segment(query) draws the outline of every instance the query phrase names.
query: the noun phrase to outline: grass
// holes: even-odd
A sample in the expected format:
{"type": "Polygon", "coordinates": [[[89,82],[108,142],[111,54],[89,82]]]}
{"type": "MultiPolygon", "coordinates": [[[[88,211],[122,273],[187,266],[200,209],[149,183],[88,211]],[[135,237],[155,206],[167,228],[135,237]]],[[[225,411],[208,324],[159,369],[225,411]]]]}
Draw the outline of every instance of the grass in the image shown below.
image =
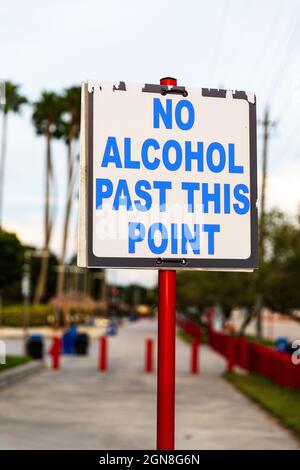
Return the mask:
{"type": "Polygon", "coordinates": [[[177,334],[177,336],[185,342],[190,344],[193,340],[194,338],[186,333],[186,332],[180,329],[177,334]]]}
{"type": "Polygon", "coordinates": [[[12,356],[8,355],[10,356],[6,356],[6,364],[0,364],[0,373],[5,370],[24,364],[32,360],[31,359],[31,358],[27,356],[12,356]]]}
{"type": "MultiPolygon", "coordinates": [[[[189,344],[194,340],[194,337],[186,333],[184,330],[180,329],[179,328],[177,335],[180,339],[189,344]]],[[[202,330],[201,340],[201,344],[207,344],[208,340],[208,338],[206,330],[202,330]]]]}
{"type": "Polygon", "coordinates": [[[300,392],[295,390],[284,388],[272,383],[269,379],[255,374],[250,373],[245,375],[234,373],[226,373],[224,377],[239,390],[272,414],[274,416],[284,425],[295,433],[300,440],[300,392]]]}
{"type": "Polygon", "coordinates": [[[255,335],[251,335],[247,334],[246,336],[245,334],[245,338],[251,342],[255,342],[260,344],[264,346],[268,346],[272,347],[275,346],[275,341],[267,338],[262,338],[259,340],[258,341],[255,335]]]}

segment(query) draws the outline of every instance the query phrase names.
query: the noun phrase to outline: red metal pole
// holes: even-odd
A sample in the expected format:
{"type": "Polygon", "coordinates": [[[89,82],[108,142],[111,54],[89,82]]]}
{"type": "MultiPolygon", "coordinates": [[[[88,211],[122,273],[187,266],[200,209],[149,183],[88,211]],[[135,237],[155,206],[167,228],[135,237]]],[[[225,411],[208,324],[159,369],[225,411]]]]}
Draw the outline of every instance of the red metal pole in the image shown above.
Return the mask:
{"type": "Polygon", "coordinates": [[[104,336],[100,338],[99,345],[99,363],[98,370],[102,372],[107,371],[107,338],[104,336]]]}
{"type": "MultiPolygon", "coordinates": [[[[157,450],[174,450],[175,434],[175,346],[176,324],[176,270],[159,270],[158,277],[158,339],[157,362],[157,450]]],[[[177,80],[171,77],[165,77],[160,80],[160,85],[173,86],[177,86],[177,80]]]]}
{"type": "Polygon", "coordinates": [[[151,339],[146,339],[145,348],[145,372],[148,373],[152,373],[153,371],[153,340],[151,339]]]}
{"type": "Polygon", "coordinates": [[[176,271],[166,270],[160,270],[158,282],[158,350],[157,373],[157,450],[174,450],[175,419],[175,323],[176,301],[176,271]]]}
{"type": "Polygon", "coordinates": [[[199,370],[199,359],[198,355],[199,347],[199,341],[198,339],[194,339],[191,345],[191,374],[198,374],[199,370]]]}

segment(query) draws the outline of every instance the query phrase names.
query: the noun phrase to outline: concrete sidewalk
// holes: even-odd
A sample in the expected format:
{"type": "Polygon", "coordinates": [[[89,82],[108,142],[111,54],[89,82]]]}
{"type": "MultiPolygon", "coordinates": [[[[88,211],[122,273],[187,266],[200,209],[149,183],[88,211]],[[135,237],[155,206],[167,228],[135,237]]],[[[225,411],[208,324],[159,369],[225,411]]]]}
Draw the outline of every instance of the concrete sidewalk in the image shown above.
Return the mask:
{"type": "MultiPolygon", "coordinates": [[[[144,347],[145,337],[156,337],[156,321],[143,320],[123,327],[117,337],[109,338],[110,372],[102,374],[97,371],[98,344],[93,342],[90,357],[67,357],[63,359],[63,369],[58,372],[48,370],[23,382],[0,392],[0,449],[155,449],[156,391],[156,376],[143,374],[144,347]]],[[[298,443],[291,434],[268,415],[240,394],[220,377],[224,369],[223,359],[204,346],[201,357],[201,376],[189,376],[189,347],[178,338],[177,344],[176,449],[298,449],[298,443]]]]}

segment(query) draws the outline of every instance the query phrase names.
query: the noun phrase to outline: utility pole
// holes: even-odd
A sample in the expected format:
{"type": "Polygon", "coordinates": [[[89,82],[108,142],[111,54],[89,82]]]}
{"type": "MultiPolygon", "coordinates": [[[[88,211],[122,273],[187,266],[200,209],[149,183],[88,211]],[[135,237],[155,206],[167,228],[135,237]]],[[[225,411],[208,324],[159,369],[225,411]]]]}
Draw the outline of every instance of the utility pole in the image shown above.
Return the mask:
{"type": "MultiPolygon", "coordinates": [[[[261,194],[260,214],[259,227],[259,249],[260,265],[262,265],[264,261],[265,255],[265,237],[266,233],[265,218],[266,214],[265,205],[266,195],[267,175],[268,153],[268,148],[270,133],[270,128],[275,126],[276,122],[270,120],[270,116],[269,107],[266,107],[263,121],[260,121],[260,123],[263,127],[263,140],[262,163],[262,171],[261,194]]],[[[263,299],[260,291],[257,306],[257,326],[256,331],[258,340],[262,338],[262,315],[263,299]]]]}

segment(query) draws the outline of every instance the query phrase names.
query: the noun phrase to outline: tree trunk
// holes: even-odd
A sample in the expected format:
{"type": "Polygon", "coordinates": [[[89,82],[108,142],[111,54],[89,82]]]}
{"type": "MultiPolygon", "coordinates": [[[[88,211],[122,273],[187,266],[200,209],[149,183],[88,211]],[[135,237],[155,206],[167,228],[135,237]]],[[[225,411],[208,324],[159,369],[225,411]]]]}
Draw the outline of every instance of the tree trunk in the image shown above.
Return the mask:
{"type": "MultiPolygon", "coordinates": [[[[249,324],[256,318],[257,318],[257,315],[261,308],[261,298],[262,297],[258,296],[255,303],[252,307],[248,309],[247,315],[242,323],[239,331],[239,335],[244,336],[246,330],[249,324]]],[[[260,326],[261,328],[261,323],[260,326]]],[[[261,329],[260,332],[261,334],[261,329]]]]}
{"type": "Polygon", "coordinates": [[[252,322],[254,315],[254,307],[250,307],[252,308],[249,308],[247,314],[244,319],[240,327],[239,333],[237,333],[241,336],[244,336],[247,326],[252,322]]]}
{"type": "Polygon", "coordinates": [[[3,325],[2,309],[3,306],[2,301],[2,293],[0,290],[0,329],[3,325]]]}
{"type": "Polygon", "coordinates": [[[67,170],[68,174],[67,185],[67,191],[65,208],[64,221],[63,234],[61,255],[60,260],[60,268],[58,272],[57,281],[56,291],[57,295],[61,295],[63,293],[65,284],[65,263],[67,247],[68,236],[70,220],[72,204],[73,190],[73,178],[74,170],[73,165],[74,163],[72,153],[72,139],[68,143],[68,166],[67,170]]]}
{"type": "Polygon", "coordinates": [[[256,337],[258,341],[262,341],[261,340],[263,336],[263,324],[262,326],[263,320],[263,298],[262,294],[260,294],[258,295],[257,304],[256,323],[256,337]]]}
{"type": "Polygon", "coordinates": [[[36,288],[34,300],[34,303],[40,303],[44,296],[46,283],[47,279],[48,269],[49,254],[45,251],[41,258],[41,264],[39,276],[36,288]]]}
{"type": "Polygon", "coordinates": [[[2,227],[3,205],[4,183],[4,179],[5,163],[6,155],[7,133],[7,113],[3,111],[2,130],[2,138],[0,168],[0,227],[2,227]]]}
{"type": "Polygon", "coordinates": [[[44,218],[44,251],[43,255],[41,259],[41,264],[39,276],[37,283],[34,300],[34,303],[39,303],[43,297],[45,293],[45,289],[47,280],[49,251],[49,244],[50,240],[51,228],[49,212],[50,189],[51,167],[51,137],[48,131],[47,136],[47,151],[46,162],[45,185],[45,195],[44,218]]]}

